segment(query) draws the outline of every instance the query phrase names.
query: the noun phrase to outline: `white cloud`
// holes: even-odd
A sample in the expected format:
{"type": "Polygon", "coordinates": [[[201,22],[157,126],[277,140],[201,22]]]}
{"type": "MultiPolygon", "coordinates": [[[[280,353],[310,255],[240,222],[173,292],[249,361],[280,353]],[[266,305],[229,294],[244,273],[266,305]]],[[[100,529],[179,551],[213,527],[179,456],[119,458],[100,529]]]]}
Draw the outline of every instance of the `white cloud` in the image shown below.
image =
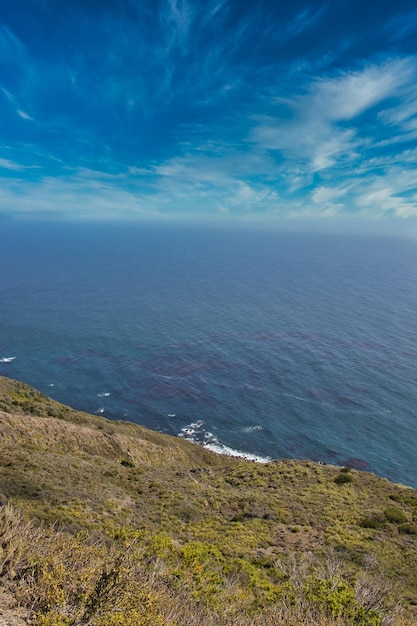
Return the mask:
{"type": "Polygon", "coordinates": [[[157,216],[157,210],[146,200],[146,196],[127,191],[118,179],[90,170],[73,170],[56,177],[44,176],[37,179],[24,181],[10,178],[3,180],[0,190],[0,202],[2,210],[16,216],[24,216],[60,218],[69,219],[124,219],[157,216]]]}
{"type": "Polygon", "coordinates": [[[0,23],[0,48],[3,57],[7,58],[9,63],[14,67],[19,64],[22,59],[26,58],[27,54],[26,48],[19,38],[8,28],[3,24],[0,23]]]}
{"type": "Polygon", "coordinates": [[[408,11],[401,9],[392,19],[388,21],[384,29],[385,33],[384,34],[387,38],[391,38],[397,41],[400,41],[412,33],[417,31],[417,10],[414,8],[408,11]]]}
{"type": "Polygon", "coordinates": [[[3,158],[0,158],[0,168],[6,169],[14,171],[21,171],[33,169],[38,169],[38,165],[27,165],[19,163],[18,162],[3,158]]]}
{"type": "Polygon", "coordinates": [[[403,218],[417,217],[417,199],[415,196],[408,198],[399,196],[396,188],[391,186],[385,180],[375,180],[369,186],[368,182],[367,189],[357,196],[357,202],[361,207],[362,214],[372,214],[384,212],[403,218]]]}
{"type": "Polygon", "coordinates": [[[32,120],[33,122],[33,118],[28,114],[24,111],[18,108],[17,113],[22,119],[28,120],[32,120]]]}
{"type": "MultiPolygon", "coordinates": [[[[297,13],[292,20],[285,24],[283,28],[278,29],[277,36],[281,42],[285,39],[290,39],[311,28],[325,13],[325,5],[317,9],[304,9],[297,13]]],[[[273,28],[276,28],[275,23],[273,28]]]]}
{"type": "Polygon", "coordinates": [[[401,138],[410,140],[415,137],[415,132],[417,129],[417,87],[414,87],[414,89],[410,89],[410,94],[400,102],[398,102],[393,106],[386,109],[380,112],[379,117],[380,121],[387,126],[397,127],[401,135],[395,134],[390,137],[390,142],[397,141],[401,138]]]}
{"type": "Polygon", "coordinates": [[[323,186],[319,186],[313,191],[311,195],[314,203],[317,204],[322,205],[332,201],[341,196],[344,195],[345,191],[343,188],[332,188],[323,186]]]}
{"type": "Polygon", "coordinates": [[[413,149],[404,150],[402,142],[411,139],[415,120],[417,90],[416,86],[417,62],[413,58],[388,61],[378,66],[369,66],[360,71],[341,73],[333,77],[312,81],[302,93],[289,98],[275,98],[276,116],[257,116],[251,138],[254,150],[277,155],[276,186],[287,201],[287,212],[300,215],[329,215],[354,213],[366,216],[388,214],[400,217],[412,217],[417,215],[417,203],[411,192],[416,187],[417,151],[413,149]],[[384,126],[390,124],[399,126],[397,134],[390,137],[384,126]],[[372,116],[365,120],[356,120],[359,116],[370,113],[373,106],[372,116]]]}
{"type": "Polygon", "coordinates": [[[370,66],[359,72],[343,73],[333,79],[322,79],[314,82],[310,87],[308,94],[296,99],[295,106],[301,116],[306,117],[311,120],[344,121],[351,120],[386,98],[397,95],[399,89],[413,80],[416,72],[415,64],[409,59],[404,59],[385,62],[380,66],[370,66]]]}
{"type": "Polygon", "coordinates": [[[23,170],[24,168],[23,166],[13,161],[7,159],[1,158],[0,159],[0,168],[12,170],[17,171],[23,170]]]}
{"type": "Polygon", "coordinates": [[[359,146],[363,146],[367,139],[361,138],[355,118],[390,97],[398,97],[400,91],[407,87],[416,76],[416,62],[408,59],[387,62],[379,66],[368,67],[360,72],[342,73],[335,77],[313,81],[307,88],[306,93],[292,98],[276,98],[278,111],[276,117],[270,116],[258,119],[258,123],[252,134],[252,139],[261,146],[267,149],[282,152],[287,158],[300,160],[305,163],[310,172],[316,172],[332,166],[341,159],[348,162],[356,159],[359,146]],[[283,117],[283,105],[288,110],[283,117]],[[350,127],[346,128],[346,122],[351,122],[350,127]]]}
{"type": "MultiPolygon", "coordinates": [[[[87,220],[96,219],[168,219],[177,217],[212,218],[217,214],[247,220],[285,218],[309,219],[317,217],[330,218],[351,214],[364,217],[386,215],[404,218],[417,217],[417,190],[413,179],[399,168],[391,168],[383,179],[375,174],[319,186],[311,191],[309,198],[305,191],[301,197],[282,195],[265,180],[249,180],[223,168],[222,178],[218,177],[223,165],[220,161],[202,176],[204,159],[196,164],[190,156],[179,162],[169,162],[154,169],[131,169],[114,175],[84,168],[63,171],[58,177],[40,176],[35,180],[24,180],[10,176],[3,179],[0,191],[0,203],[2,210],[16,215],[87,220]]],[[[11,162],[4,160],[5,164],[18,171],[11,162]]]]}
{"type": "Polygon", "coordinates": [[[3,87],[0,91],[13,108],[16,114],[23,119],[33,121],[33,118],[25,111],[21,109],[18,103],[17,98],[8,90],[3,87]]]}
{"type": "Polygon", "coordinates": [[[186,0],[168,0],[169,14],[169,21],[172,21],[174,23],[177,30],[185,36],[188,32],[192,21],[192,16],[191,9],[189,5],[186,0]]]}
{"type": "Polygon", "coordinates": [[[340,157],[351,159],[356,153],[358,142],[353,129],[341,129],[333,126],[326,120],[298,118],[283,122],[272,118],[267,118],[252,132],[252,139],[260,146],[266,149],[280,152],[290,163],[294,161],[302,165],[307,179],[311,174],[332,166],[340,157]]]}

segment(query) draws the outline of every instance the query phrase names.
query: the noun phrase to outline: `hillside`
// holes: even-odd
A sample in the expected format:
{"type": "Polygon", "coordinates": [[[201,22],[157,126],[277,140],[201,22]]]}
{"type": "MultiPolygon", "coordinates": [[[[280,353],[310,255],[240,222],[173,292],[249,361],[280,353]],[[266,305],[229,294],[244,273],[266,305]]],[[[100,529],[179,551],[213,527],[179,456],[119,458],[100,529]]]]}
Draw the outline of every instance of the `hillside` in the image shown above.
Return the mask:
{"type": "Polygon", "coordinates": [[[92,626],[283,625],[319,624],[329,626],[353,624],[376,626],[384,624],[411,625],[417,623],[417,492],[367,473],[302,461],[280,460],[265,465],[217,455],[184,440],[160,434],[128,422],[115,422],[69,409],[21,383],[0,377],[0,579],[3,593],[21,607],[18,624],[30,623],[40,626],[72,626],[85,623],[92,626]]]}

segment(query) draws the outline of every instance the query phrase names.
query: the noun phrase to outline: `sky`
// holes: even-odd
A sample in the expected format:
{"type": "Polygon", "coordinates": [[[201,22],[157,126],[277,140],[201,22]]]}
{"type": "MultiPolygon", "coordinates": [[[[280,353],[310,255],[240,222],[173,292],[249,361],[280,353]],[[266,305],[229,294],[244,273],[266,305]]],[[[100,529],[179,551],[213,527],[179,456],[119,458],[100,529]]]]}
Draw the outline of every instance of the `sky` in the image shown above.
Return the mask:
{"type": "Polygon", "coordinates": [[[272,0],[0,0],[0,215],[3,219],[74,220],[193,220],[210,222],[279,225],[291,220],[301,223],[376,224],[417,230],[417,3],[403,0],[272,0]]]}

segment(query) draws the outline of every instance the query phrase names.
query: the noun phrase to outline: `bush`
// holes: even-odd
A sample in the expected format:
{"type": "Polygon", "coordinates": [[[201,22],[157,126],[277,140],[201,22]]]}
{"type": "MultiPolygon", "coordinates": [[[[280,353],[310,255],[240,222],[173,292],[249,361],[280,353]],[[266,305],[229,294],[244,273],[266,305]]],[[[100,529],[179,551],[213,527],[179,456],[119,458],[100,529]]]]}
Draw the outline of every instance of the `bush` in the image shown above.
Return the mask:
{"type": "Polygon", "coordinates": [[[311,601],[315,607],[319,607],[323,611],[333,618],[347,618],[349,621],[361,626],[379,626],[381,623],[381,618],[377,611],[371,608],[366,608],[356,602],[355,591],[353,587],[345,580],[337,576],[327,579],[321,579],[313,574],[307,581],[304,589],[307,599],[311,601]]]}
{"type": "Polygon", "coordinates": [[[353,482],[353,478],[351,474],[345,471],[342,471],[335,477],[334,482],[339,485],[340,485],[353,482]]]}
{"type": "Polygon", "coordinates": [[[121,462],[121,464],[122,466],[131,468],[135,467],[135,466],[134,462],[129,459],[123,459],[121,462]]]}
{"type": "Polygon", "coordinates": [[[384,519],[379,515],[375,514],[368,517],[366,517],[360,522],[360,526],[363,528],[374,529],[376,530],[381,528],[384,524],[384,519]]]}
{"type": "Polygon", "coordinates": [[[408,521],[408,519],[404,511],[396,507],[388,507],[384,512],[384,514],[387,520],[392,523],[398,523],[396,524],[404,523],[408,521]]]}
{"type": "Polygon", "coordinates": [[[400,532],[406,534],[413,535],[417,535],[417,525],[410,523],[403,523],[398,526],[399,533],[400,532]]]}

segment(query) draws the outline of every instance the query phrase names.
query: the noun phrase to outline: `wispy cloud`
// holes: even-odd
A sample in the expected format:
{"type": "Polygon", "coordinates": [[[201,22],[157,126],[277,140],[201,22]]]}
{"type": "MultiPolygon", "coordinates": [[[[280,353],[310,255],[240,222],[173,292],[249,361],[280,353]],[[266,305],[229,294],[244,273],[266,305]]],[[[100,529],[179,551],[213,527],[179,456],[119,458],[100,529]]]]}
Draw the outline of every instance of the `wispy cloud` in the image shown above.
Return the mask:
{"type": "Polygon", "coordinates": [[[406,8],[395,13],[393,17],[389,18],[384,25],[383,32],[384,36],[394,39],[396,42],[401,41],[408,37],[416,37],[417,33],[417,9],[406,7],[406,8]]]}
{"type": "Polygon", "coordinates": [[[296,13],[294,17],[280,29],[279,29],[277,34],[279,37],[281,42],[284,40],[289,40],[301,34],[315,26],[316,24],[324,14],[326,10],[326,5],[324,4],[318,8],[314,7],[311,8],[307,7],[296,13]]]}
{"type": "Polygon", "coordinates": [[[23,164],[18,162],[3,158],[0,158],[0,168],[17,172],[21,171],[37,169],[40,167],[37,165],[27,164],[23,164]]]}
{"type": "Polygon", "coordinates": [[[7,160],[9,159],[0,158],[0,168],[8,169],[14,171],[20,171],[24,169],[24,166],[20,165],[20,164],[13,161],[7,160]]]}
{"type": "Polygon", "coordinates": [[[33,118],[28,114],[24,111],[20,109],[17,109],[17,113],[22,119],[29,120],[33,121],[33,118]]]}
{"type": "Polygon", "coordinates": [[[416,71],[415,63],[410,59],[401,59],[386,62],[379,66],[366,67],[362,71],[350,72],[344,72],[340,75],[329,79],[318,79],[310,86],[308,95],[297,97],[295,104],[296,108],[302,116],[307,116],[311,119],[324,119],[330,121],[346,121],[351,120],[390,96],[397,95],[397,90],[408,84],[415,77],[416,71]]]}
{"type": "Polygon", "coordinates": [[[306,93],[289,98],[276,98],[277,116],[261,117],[252,133],[252,139],[264,148],[281,152],[288,157],[302,160],[309,172],[316,172],[334,165],[337,160],[350,161],[356,158],[358,146],[366,146],[367,142],[376,138],[368,136],[364,137],[355,119],[386,99],[398,97],[398,92],[411,84],[416,75],[417,64],[409,58],[387,62],[380,66],[372,66],[353,73],[345,72],[337,76],[313,81],[307,88],[306,93]]]}
{"type": "Polygon", "coordinates": [[[174,24],[175,30],[185,36],[187,35],[192,23],[192,9],[190,4],[185,0],[168,0],[167,4],[168,8],[168,21],[174,24]]]}
{"type": "Polygon", "coordinates": [[[158,217],[158,211],[146,201],[146,194],[137,194],[127,190],[120,183],[120,178],[109,176],[97,171],[79,169],[63,173],[59,176],[41,176],[33,180],[23,181],[10,178],[5,180],[0,191],[0,204],[3,210],[9,206],[13,206],[13,214],[18,217],[41,218],[48,216],[53,219],[63,214],[66,218],[77,220],[112,219],[136,219],[140,217],[158,217]]]}

